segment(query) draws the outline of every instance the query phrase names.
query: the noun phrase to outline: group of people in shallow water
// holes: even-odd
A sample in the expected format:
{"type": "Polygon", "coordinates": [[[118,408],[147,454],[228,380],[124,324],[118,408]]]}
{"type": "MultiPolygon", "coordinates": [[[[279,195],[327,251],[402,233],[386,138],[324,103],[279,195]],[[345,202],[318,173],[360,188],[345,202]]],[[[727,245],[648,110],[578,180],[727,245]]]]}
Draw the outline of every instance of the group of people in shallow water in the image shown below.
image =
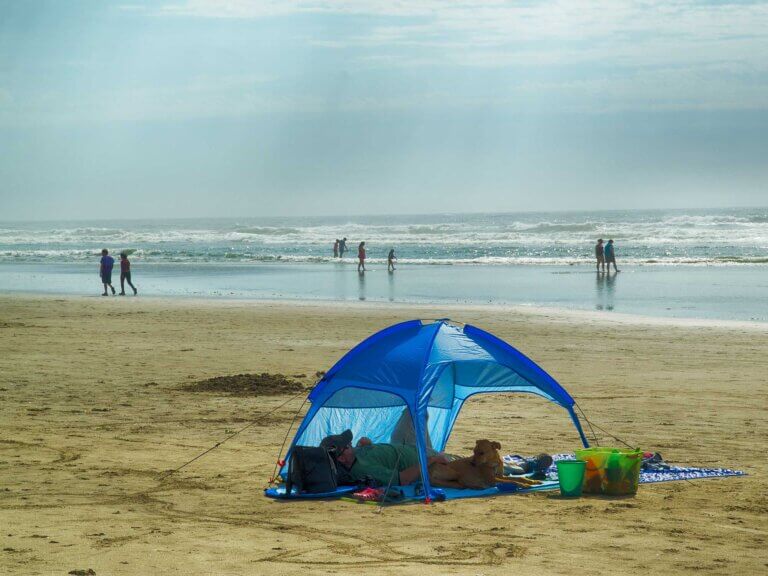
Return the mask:
{"type": "MultiPolygon", "coordinates": [[[[597,272],[610,273],[610,267],[613,263],[614,270],[617,274],[619,272],[616,262],[614,244],[613,239],[609,239],[606,245],[601,237],[595,245],[595,253],[597,264],[597,272]]],[[[346,244],[348,239],[345,237],[341,239],[336,239],[333,245],[333,256],[336,258],[343,258],[344,253],[348,251],[346,244]]],[[[364,240],[358,244],[358,265],[357,269],[360,274],[366,272],[365,263],[367,256],[364,240]]],[[[395,269],[394,263],[396,259],[394,248],[389,251],[387,258],[388,272],[393,272],[395,269]]]]}
{"type": "Polygon", "coordinates": [[[613,238],[608,240],[606,245],[601,237],[595,245],[595,251],[597,272],[610,273],[610,267],[613,263],[614,270],[617,274],[619,271],[616,264],[614,244],[613,238]]]}
{"type": "MultiPolygon", "coordinates": [[[[613,263],[614,271],[618,273],[615,256],[614,241],[610,238],[606,245],[601,237],[595,246],[595,253],[597,264],[597,272],[610,272],[610,267],[613,263]]],[[[100,275],[104,288],[103,296],[108,296],[108,288],[114,296],[116,291],[112,284],[111,276],[115,261],[107,249],[103,249],[100,264],[100,275]]],[[[125,295],[125,284],[126,281],[136,296],[138,291],[131,281],[131,266],[127,252],[120,252],[120,281],[121,291],[118,295],[125,295]]],[[[336,239],[333,245],[333,257],[342,258],[347,250],[347,237],[336,239]]],[[[361,241],[358,246],[358,272],[362,274],[366,271],[365,264],[367,257],[365,242],[361,241]]],[[[397,259],[394,248],[391,248],[387,256],[387,266],[388,272],[394,272],[396,268],[394,264],[397,259]]]]}
{"type": "MultiPolygon", "coordinates": [[[[347,238],[345,237],[341,239],[335,239],[333,247],[333,254],[334,258],[343,258],[344,253],[348,251],[347,246],[347,238]]],[[[366,272],[365,261],[367,258],[367,253],[364,241],[361,241],[358,246],[358,261],[357,272],[362,273],[366,272]]],[[[388,272],[392,272],[396,269],[394,264],[397,259],[394,248],[391,248],[387,257],[388,272]]]]}
{"type": "MultiPolygon", "coordinates": [[[[115,261],[107,249],[103,249],[100,264],[100,275],[104,289],[102,296],[108,296],[108,288],[111,289],[112,296],[116,294],[116,290],[112,285],[112,272],[115,261]]],[[[132,284],[131,277],[130,261],[126,252],[120,253],[120,279],[121,291],[118,295],[125,295],[125,281],[130,286],[136,296],[137,294],[137,288],[132,284]]]]}

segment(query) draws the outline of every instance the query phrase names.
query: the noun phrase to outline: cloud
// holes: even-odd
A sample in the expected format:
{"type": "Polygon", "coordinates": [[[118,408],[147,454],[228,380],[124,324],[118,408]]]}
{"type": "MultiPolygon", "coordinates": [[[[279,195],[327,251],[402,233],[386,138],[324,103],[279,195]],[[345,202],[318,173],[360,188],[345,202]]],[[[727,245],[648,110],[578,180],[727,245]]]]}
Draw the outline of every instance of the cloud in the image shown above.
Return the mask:
{"type": "MultiPolygon", "coordinates": [[[[189,0],[161,5],[157,12],[169,16],[254,19],[293,15],[368,16],[362,29],[334,29],[333,37],[318,33],[305,39],[311,45],[327,49],[358,49],[360,60],[370,62],[375,50],[404,50],[424,64],[438,65],[443,64],[484,67],[573,65],[587,62],[645,66],[662,66],[670,60],[694,66],[712,59],[752,64],[757,67],[768,58],[768,2],[722,2],[633,0],[551,1],[512,2],[467,0],[462,2],[367,0],[314,1],[290,0],[255,2],[243,0],[189,0]]],[[[408,58],[400,58],[409,67],[408,58]]],[[[380,63],[387,60],[379,54],[380,63]]]]}
{"type": "Polygon", "coordinates": [[[160,14],[204,18],[253,19],[296,14],[361,15],[411,17],[433,14],[445,9],[452,10],[452,3],[435,0],[424,1],[388,0],[319,0],[315,1],[299,0],[186,0],[177,2],[159,3],[147,8],[160,14]]]}
{"type": "Polygon", "coordinates": [[[709,35],[749,29],[762,36],[768,13],[767,2],[706,2],[687,0],[592,0],[588,2],[577,0],[524,1],[517,2],[484,0],[449,1],[441,0],[257,0],[187,0],[176,2],[152,4],[144,9],[161,15],[203,18],[256,19],[290,15],[367,16],[373,18],[410,20],[423,19],[427,25],[408,26],[406,22],[389,31],[397,34],[387,34],[386,39],[393,41],[429,30],[433,33],[464,33],[475,41],[491,40],[504,43],[512,33],[519,40],[553,39],[585,39],[640,32],[709,35]]]}
{"type": "MultiPolygon", "coordinates": [[[[768,105],[768,2],[713,2],[637,0],[539,1],[299,0],[260,1],[230,0],[189,0],[124,4],[125,18],[135,27],[120,46],[128,46],[143,33],[142,50],[94,52],[76,51],[56,69],[65,72],[58,82],[27,81],[0,91],[0,124],[31,122],[124,121],[166,118],[244,117],[272,113],[377,110],[419,110],[482,107],[543,112],[596,112],[644,109],[765,109],[768,105]],[[208,26],[204,19],[217,19],[216,26],[208,26]],[[259,40],[268,30],[270,42],[259,40]]],[[[44,70],[47,58],[17,69],[44,70]]]]}
{"type": "MultiPolygon", "coordinates": [[[[654,65],[665,58],[693,62],[715,57],[754,62],[768,58],[768,2],[705,2],[689,0],[593,0],[589,2],[566,0],[517,2],[468,0],[456,2],[428,0],[264,0],[185,0],[149,8],[156,14],[172,17],[251,19],[305,15],[342,16],[366,16],[359,28],[335,27],[331,38],[324,29],[307,38],[307,42],[319,48],[371,50],[393,49],[434,51],[429,60],[434,64],[461,62],[482,67],[518,65],[521,53],[535,65],[567,64],[591,59],[596,62],[621,60],[640,65],[654,65]]],[[[426,54],[417,54],[423,62],[426,54]]]]}

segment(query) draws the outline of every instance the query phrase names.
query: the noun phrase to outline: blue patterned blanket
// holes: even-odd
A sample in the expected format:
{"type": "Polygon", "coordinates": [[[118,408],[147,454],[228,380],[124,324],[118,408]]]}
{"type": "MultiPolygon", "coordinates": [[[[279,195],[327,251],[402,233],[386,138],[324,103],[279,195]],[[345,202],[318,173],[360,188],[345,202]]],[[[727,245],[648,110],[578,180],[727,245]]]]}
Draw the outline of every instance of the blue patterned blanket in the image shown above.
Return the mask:
{"type": "MultiPolygon", "coordinates": [[[[662,465],[653,470],[641,469],[639,483],[649,483],[674,481],[747,475],[743,471],[724,468],[703,468],[662,465]]],[[[559,460],[575,460],[574,454],[554,454],[553,458],[554,462],[547,472],[547,479],[556,481],[558,477],[555,462],[559,460]]],[[[517,455],[508,455],[503,457],[504,463],[518,465],[523,462],[523,458],[517,455]]]]}

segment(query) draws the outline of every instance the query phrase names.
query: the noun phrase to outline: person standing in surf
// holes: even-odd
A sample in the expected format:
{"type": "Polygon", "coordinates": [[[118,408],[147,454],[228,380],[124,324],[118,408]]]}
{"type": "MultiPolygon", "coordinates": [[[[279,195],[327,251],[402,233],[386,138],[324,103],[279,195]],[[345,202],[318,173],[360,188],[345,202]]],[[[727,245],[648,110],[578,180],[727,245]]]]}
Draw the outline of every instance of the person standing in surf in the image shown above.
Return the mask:
{"type": "Polygon", "coordinates": [[[595,253],[597,265],[597,272],[599,273],[601,270],[601,264],[602,266],[602,271],[605,272],[605,256],[604,252],[603,239],[599,238],[595,247],[595,253]]]}
{"type": "Polygon", "coordinates": [[[128,259],[127,252],[121,252],[120,256],[120,260],[121,272],[120,277],[121,291],[119,295],[125,295],[125,290],[124,286],[126,281],[133,290],[135,296],[137,295],[137,291],[136,287],[132,284],[131,277],[130,261],[128,259]]]}
{"type": "Polygon", "coordinates": [[[103,249],[101,253],[102,255],[100,262],[100,275],[104,288],[103,296],[108,296],[108,286],[111,290],[113,295],[116,293],[115,289],[112,285],[111,277],[114,264],[114,258],[110,256],[107,249],[103,249]]]}
{"type": "Polygon", "coordinates": [[[358,260],[359,260],[357,269],[360,274],[366,271],[365,264],[366,254],[365,245],[365,241],[359,243],[358,250],[358,260]]]}
{"type": "Polygon", "coordinates": [[[605,262],[607,266],[607,271],[610,272],[610,266],[612,262],[616,274],[620,271],[617,268],[615,257],[614,241],[610,238],[604,250],[605,262]]]}
{"type": "Polygon", "coordinates": [[[344,254],[347,250],[346,244],[347,240],[346,236],[343,239],[339,241],[339,258],[343,258],[344,254]]]}
{"type": "Polygon", "coordinates": [[[395,269],[394,262],[397,258],[395,254],[394,248],[393,248],[389,251],[387,259],[388,268],[388,272],[392,272],[396,270],[395,269]]]}
{"type": "Polygon", "coordinates": [[[336,258],[339,256],[339,249],[340,243],[339,239],[335,239],[335,241],[333,247],[333,257],[336,258]]]}

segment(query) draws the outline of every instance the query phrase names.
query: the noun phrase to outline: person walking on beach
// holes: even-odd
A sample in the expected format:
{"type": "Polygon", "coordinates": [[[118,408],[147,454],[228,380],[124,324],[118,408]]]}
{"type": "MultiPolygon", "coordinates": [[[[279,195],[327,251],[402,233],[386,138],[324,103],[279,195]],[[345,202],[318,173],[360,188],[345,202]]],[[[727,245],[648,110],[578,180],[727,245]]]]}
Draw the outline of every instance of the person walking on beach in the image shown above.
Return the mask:
{"type": "Polygon", "coordinates": [[[395,254],[394,248],[393,248],[389,251],[387,259],[388,268],[388,272],[393,272],[395,269],[394,262],[397,258],[395,254]]]}
{"type": "Polygon", "coordinates": [[[343,239],[339,241],[339,258],[343,258],[344,254],[347,250],[346,244],[347,240],[346,236],[343,239]]]}
{"type": "Polygon", "coordinates": [[[359,259],[357,270],[361,273],[366,271],[365,264],[366,254],[365,245],[365,241],[359,243],[358,250],[358,261],[359,259]]]}
{"type": "Polygon", "coordinates": [[[597,265],[597,272],[599,273],[601,270],[601,264],[602,266],[602,271],[605,272],[605,256],[604,252],[603,239],[599,238],[595,247],[595,253],[597,265]]]}
{"type": "Polygon", "coordinates": [[[339,247],[340,243],[339,239],[335,239],[335,241],[333,247],[333,257],[336,258],[339,256],[339,247]]]}
{"type": "Polygon", "coordinates": [[[108,286],[111,290],[113,295],[116,293],[115,289],[112,285],[111,277],[114,264],[114,258],[110,256],[107,249],[102,249],[102,257],[100,261],[100,275],[104,288],[103,296],[108,296],[108,286]]]}
{"type": "Polygon", "coordinates": [[[614,242],[612,239],[609,239],[604,251],[605,261],[607,267],[607,271],[610,272],[610,266],[612,262],[616,274],[620,271],[617,268],[615,257],[614,242]]]}
{"type": "Polygon", "coordinates": [[[126,281],[133,290],[135,296],[137,295],[137,291],[136,287],[132,283],[131,278],[130,261],[128,260],[128,256],[126,252],[121,252],[120,257],[120,262],[121,270],[120,277],[121,291],[118,295],[125,295],[125,290],[124,286],[126,281]]]}

